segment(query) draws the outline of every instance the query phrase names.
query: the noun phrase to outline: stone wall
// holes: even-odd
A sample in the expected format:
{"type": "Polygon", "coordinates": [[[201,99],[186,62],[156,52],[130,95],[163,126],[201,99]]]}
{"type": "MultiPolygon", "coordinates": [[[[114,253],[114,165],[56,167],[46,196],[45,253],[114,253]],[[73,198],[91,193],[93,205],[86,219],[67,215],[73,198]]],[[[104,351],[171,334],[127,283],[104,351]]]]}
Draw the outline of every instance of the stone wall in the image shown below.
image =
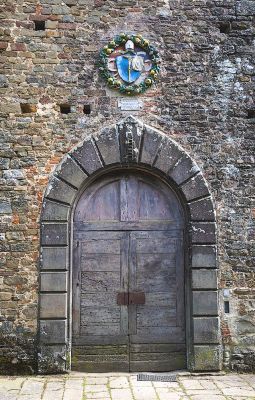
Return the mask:
{"type": "Polygon", "coordinates": [[[102,0],[43,0],[17,1],[5,0],[1,2],[0,47],[0,92],[1,96],[0,113],[0,179],[1,189],[0,216],[1,220],[0,307],[0,369],[2,373],[36,372],[39,236],[41,201],[51,173],[66,153],[89,134],[98,132],[103,126],[112,124],[131,112],[121,111],[118,107],[119,94],[108,89],[98,74],[96,63],[99,50],[116,34],[122,31],[129,33],[138,32],[148,39],[159,49],[162,60],[162,69],[159,84],[142,95],[143,109],[133,114],[148,124],[161,130],[179,143],[199,165],[213,193],[217,210],[220,278],[221,295],[222,331],[225,348],[225,367],[245,371],[254,369],[255,355],[254,267],[252,263],[254,232],[252,224],[255,214],[251,204],[253,187],[252,178],[254,155],[252,148],[255,114],[252,92],[254,85],[253,17],[255,9],[254,0],[193,0],[118,1],[102,0]]]}

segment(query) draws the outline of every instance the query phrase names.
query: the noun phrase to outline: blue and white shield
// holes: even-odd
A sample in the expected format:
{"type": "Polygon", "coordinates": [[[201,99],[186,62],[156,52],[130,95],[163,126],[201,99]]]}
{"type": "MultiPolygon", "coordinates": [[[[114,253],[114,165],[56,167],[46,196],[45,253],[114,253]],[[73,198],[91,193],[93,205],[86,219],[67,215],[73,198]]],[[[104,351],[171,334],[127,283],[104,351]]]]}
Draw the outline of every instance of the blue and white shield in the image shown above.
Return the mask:
{"type": "Polygon", "coordinates": [[[121,78],[126,82],[131,83],[136,81],[140,76],[142,72],[144,64],[144,60],[143,57],[137,56],[136,54],[129,52],[127,52],[127,53],[121,56],[116,57],[116,64],[118,72],[121,78]]]}

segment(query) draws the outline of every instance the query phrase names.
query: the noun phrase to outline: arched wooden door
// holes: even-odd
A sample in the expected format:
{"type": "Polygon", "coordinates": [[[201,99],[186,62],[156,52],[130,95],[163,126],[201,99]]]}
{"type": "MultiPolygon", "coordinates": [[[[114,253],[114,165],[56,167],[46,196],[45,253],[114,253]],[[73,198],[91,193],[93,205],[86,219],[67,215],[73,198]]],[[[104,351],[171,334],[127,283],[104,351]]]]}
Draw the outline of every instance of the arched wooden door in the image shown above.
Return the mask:
{"type": "Polygon", "coordinates": [[[101,178],[89,187],[81,196],[74,213],[73,305],[72,370],[94,372],[117,371],[168,371],[186,367],[184,295],[183,228],[183,213],[177,197],[169,187],[151,175],[135,173],[121,173],[101,178]]]}

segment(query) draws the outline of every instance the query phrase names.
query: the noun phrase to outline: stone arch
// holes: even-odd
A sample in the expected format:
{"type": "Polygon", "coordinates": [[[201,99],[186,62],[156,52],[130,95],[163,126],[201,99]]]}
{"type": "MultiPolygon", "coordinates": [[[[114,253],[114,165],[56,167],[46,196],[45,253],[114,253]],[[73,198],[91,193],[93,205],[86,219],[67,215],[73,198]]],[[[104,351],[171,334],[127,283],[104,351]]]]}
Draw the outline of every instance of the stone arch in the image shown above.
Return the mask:
{"type": "Polygon", "coordinates": [[[69,371],[70,367],[70,349],[71,345],[70,328],[70,320],[71,298],[70,291],[72,208],[85,186],[101,173],[109,170],[123,168],[130,166],[145,169],[169,181],[181,198],[187,215],[189,255],[187,257],[186,276],[187,274],[186,309],[188,360],[188,369],[197,371],[221,369],[221,353],[218,296],[216,250],[216,230],[214,206],[208,187],[198,166],[190,157],[174,140],[130,116],[115,126],[104,128],[101,133],[85,140],[66,156],[62,163],[57,167],[46,190],[43,203],[41,219],[40,297],[39,308],[39,338],[38,368],[40,373],[69,371]]]}

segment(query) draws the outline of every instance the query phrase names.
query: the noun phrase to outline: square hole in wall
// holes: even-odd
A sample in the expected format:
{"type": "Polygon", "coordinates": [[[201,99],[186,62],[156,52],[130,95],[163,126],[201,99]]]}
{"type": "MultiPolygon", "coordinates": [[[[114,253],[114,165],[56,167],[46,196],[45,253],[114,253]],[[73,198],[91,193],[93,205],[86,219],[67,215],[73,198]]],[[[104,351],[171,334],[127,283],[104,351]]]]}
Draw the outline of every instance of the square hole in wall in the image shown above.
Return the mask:
{"type": "Polygon", "coordinates": [[[24,113],[36,113],[37,111],[37,106],[35,104],[21,103],[20,105],[21,109],[21,112],[24,113]]]}
{"type": "Polygon", "coordinates": [[[71,113],[71,106],[68,104],[60,104],[60,110],[61,114],[67,114],[71,113]]]}
{"type": "Polygon", "coordinates": [[[220,22],[219,25],[220,32],[223,33],[227,34],[230,33],[231,29],[231,23],[227,21],[223,21],[225,22],[220,22]]]}
{"type": "Polygon", "coordinates": [[[83,108],[83,112],[84,114],[89,115],[91,112],[91,107],[88,103],[87,105],[84,105],[83,108]]]}
{"type": "Polygon", "coordinates": [[[35,26],[35,30],[38,31],[42,30],[43,32],[45,29],[45,21],[34,21],[35,26]]]}
{"type": "Polygon", "coordinates": [[[226,314],[230,313],[230,310],[229,301],[224,301],[224,311],[226,314]]]}
{"type": "Polygon", "coordinates": [[[255,109],[251,109],[247,111],[247,118],[250,119],[254,119],[255,117],[255,109]]]}

